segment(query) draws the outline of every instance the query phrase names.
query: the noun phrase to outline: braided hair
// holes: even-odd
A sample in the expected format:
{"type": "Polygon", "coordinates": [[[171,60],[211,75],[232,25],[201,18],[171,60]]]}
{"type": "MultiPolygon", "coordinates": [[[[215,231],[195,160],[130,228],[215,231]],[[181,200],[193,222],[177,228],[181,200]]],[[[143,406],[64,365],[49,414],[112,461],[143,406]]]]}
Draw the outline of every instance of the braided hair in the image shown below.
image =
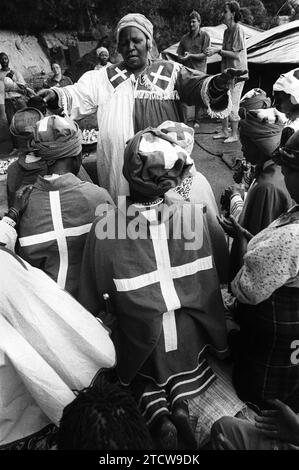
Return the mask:
{"type": "Polygon", "coordinates": [[[151,449],[152,445],[150,435],[147,427],[130,392],[115,381],[108,379],[106,373],[100,373],[93,385],[79,392],[78,396],[65,408],[61,420],[57,440],[58,449],[63,450],[128,450],[151,449]]]}

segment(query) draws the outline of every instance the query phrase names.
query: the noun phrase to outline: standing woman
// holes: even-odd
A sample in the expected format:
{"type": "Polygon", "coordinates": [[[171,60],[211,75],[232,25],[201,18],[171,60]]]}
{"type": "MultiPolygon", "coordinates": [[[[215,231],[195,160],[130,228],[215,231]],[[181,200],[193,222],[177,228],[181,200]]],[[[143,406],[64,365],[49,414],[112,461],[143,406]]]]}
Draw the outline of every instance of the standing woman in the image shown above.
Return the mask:
{"type": "MultiPolygon", "coordinates": [[[[214,48],[210,47],[207,51],[207,55],[210,56],[218,53],[222,58],[221,70],[223,71],[228,68],[247,69],[247,54],[245,42],[245,35],[243,30],[239,23],[241,16],[239,3],[235,1],[225,3],[223,15],[223,22],[228,26],[224,33],[222,48],[214,48]]],[[[232,131],[231,135],[229,137],[228,118],[224,118],[222,121],[222,132],[212,137],[215,139],[225,138],[224,143],[230,143],[238,140],[238,122],[240,118],[238,113],[240,100],[244,84],[244,81],[236,83],[232,82],[230,87],[232,103],[232,109],[229,118],[230,118],[232,131]]],[[[249,78],[245,75],[245,79],[249,78]]]]}

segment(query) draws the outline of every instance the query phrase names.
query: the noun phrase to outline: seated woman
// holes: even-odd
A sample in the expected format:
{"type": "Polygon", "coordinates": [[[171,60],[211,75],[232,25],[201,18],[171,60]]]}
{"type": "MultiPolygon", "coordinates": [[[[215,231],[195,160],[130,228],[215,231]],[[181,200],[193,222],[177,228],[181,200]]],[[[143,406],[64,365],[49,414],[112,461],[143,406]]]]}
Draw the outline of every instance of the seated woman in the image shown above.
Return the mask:
{"type": "Polygon", "coordinates": [[[123,172],[130,186],[130,199],[124,199],[122,205],[116,209],[102,208],[102,214],[94,224],[88,237],[83,258],[79,299],[92,314],[105,310],[105,300],[109,301],[115,320],[112,326],[113,338],[117,353],[117,373],[122,383],[130,386],[148,425],[159,442],[159,448],[176,449],[178,433],[187,448],[195,448],[196,444],[189,420],[187,400],[199,395],[209,388],[216,378],[207,361],[207,352],[211,351],[222,359],[227,353],[225,319],[217,274],[214,264],[205,214],[205,206],[171,198],[166,192],[170,189],[178,186],[188,174],[193,164],[179,124],[172,122],[169,131],[176,129],[179,137],[175,139],[167,133],[167,128],[159,129],[148,128],[138,133],[127,145],[125,153],[123,172]]]}
{"type": "MultiPolygon", "coordinates": [[[[299,332],[299,208],[299,135],[297,131],[281,150],[279,162],[281,166],[287,188],[296,205],[283,214],[268,227],[251,239],[244,256],[243,265],[232,282],[231,288],[239,303],[238,320],[240,331],[234,338],[235,361],[233,377],[235,386],[241,399],[255,403],[262,407],[267,407],[267,400],[277,398],[289,405],[295,412],[299,412],[299,367],[291,359],[293,341],[298,340],[299,332]]],[[[234,230],[239,239],[240,257],[244,254],[250,234],[238,224],[232,220],[223,223],[227,230],[234,230]]]]}
{"type": "MultiPolygon", "coordinates": [[[[283,176],[280,168],[272,159],[272,153],[278,147],[283,126],[281,123],[277,123],[261,122],[256,116],[255,111],[248,111],[245,119],[240,120],[240,136],[244,158],[250,163],[255,166],[255,178],[250,186],[242,209],[238,218],[240,225],[254,235],[258,233],[266,227],[281,214],[287,210],[291,205],[291,198],[286,188],[283,176]]],[[[239,269],[242,263],[238,256],[238,239],[233,242],[230,258],[230,279],[231,281],[239,269]]],[[[231,194],[231,214],[235,216],[234,208],[241,208],[243,203],[237,186],[233,186],[231,194]]]]}

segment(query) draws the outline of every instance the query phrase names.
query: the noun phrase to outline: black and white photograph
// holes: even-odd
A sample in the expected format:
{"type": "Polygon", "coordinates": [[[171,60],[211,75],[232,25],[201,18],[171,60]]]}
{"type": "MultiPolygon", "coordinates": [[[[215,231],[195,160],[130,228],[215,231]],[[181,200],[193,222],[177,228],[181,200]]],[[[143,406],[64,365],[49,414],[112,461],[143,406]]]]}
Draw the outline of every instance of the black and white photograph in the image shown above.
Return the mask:
{"type": "MultiPolygon", "coordinates": [[[[134,468],[141,465],[204,465],[231,463],[238,454],[239,463],[260,461],[260,450],[299,450],[299,0],[2,0],[0,19],[0,452],[0,461],[23,455],[54,463],[64,451],[95,451],[76,463],[134,468]],[[220,452],[255,450],[251,453],[220,452]]],[[[67,453],[69,464],[74,465],[78,455],[67,453]]]]}

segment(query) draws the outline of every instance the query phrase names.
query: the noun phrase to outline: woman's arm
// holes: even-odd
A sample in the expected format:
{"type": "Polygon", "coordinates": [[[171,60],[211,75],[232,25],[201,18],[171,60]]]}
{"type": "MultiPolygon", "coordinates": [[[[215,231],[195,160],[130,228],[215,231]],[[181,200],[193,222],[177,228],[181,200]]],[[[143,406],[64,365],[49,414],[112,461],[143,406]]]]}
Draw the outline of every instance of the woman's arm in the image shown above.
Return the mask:
{"type": "Polygon", "coordinates": [[[279,288],[285,285],[287,282],[296,277],[299,269],[299,228],[297,224],[292,224],[279,227],[269,227],[260,233],[249,243],[247,252],[244,256],[244,263],[231,284],[232,291],[239,301],[243,303],[255,305],[267,299],[279,288]]]}

